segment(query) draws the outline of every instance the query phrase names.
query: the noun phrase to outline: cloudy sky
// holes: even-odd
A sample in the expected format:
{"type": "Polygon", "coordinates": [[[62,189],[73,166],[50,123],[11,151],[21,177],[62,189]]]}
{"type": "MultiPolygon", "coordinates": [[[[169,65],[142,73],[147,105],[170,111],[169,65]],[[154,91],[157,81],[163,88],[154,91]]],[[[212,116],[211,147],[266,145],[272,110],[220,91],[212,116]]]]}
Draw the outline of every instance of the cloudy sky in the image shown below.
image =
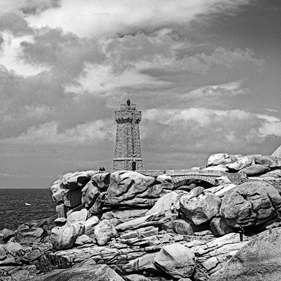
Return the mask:
{"type": "Polygon", "coordinates": [[[114,113],[129,95],[131,100],[143,114],[140,125],[143,162],[145,169],[179,169],[197,166],[204,167],[210,154],[218,152],[247,155],[256,153],[271,154],[281,143],[281,4],[280,0],[106,0],[0,0],[0,187],[49,187],[58,177],[67,172],[80,170],[97,169],[102,166],[112,169],[116,128],[114,113]]]}

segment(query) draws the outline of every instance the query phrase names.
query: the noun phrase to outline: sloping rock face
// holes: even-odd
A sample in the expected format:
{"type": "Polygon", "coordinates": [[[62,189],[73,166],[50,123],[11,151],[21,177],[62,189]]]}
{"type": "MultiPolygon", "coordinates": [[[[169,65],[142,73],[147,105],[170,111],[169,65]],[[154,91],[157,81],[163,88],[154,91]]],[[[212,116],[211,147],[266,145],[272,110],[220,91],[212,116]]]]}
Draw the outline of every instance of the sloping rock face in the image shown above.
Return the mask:
{"type": "Polygon", "coordinates": [[[65,269],[58,270],[54,272],[41,276],[36,277],[29,280],[36,281],[50,281],[48,280],[57,281],[94,281],[92,280],[99,281],[113,280],[116,281],[124,281],[124,279],[113,270],[111,269],[106,265],[103,265],[95,264],[90,267],[85,267],[83,266],[79,268],[65,269]]]}
{"type": "Polygon", "coordinates": [[[175,278],[186,278],[191,277],[194,271],[195,267],[195,256],[193,252],[188,248],[180,244],[173,244],[163,247],[156,255],[154,259],[154,264],[159,267],[165,272],[175,278]]]}
{"type": "Polygon", "coordinates": [[[271,156],[276,157],[277,157],[281,158],[281,144],[272,154],[271,156]]]}
{"type": "Polygon", "coordinates": [[[226,222],[229,226],[237,228],[241,226],[243,227],[263,224],[264,223],[281,214],[281,197],[276,189],[271,185],[267,183],[263,182],[247,182],[238,186],[227,193],[226,194],[223,199],[220,211],[223,218],[225,218],[226,222]]]}
{"type": "Polygon", "coordinates": [[[246,244],[242,249],[238,251],[222,270],[213,276],[210,280],[213,281],[262,281],[266,280],[275,281],[281,281],[281,228],[275,228],[277,229],[268,230],[260,234],[254,239],[246,244]]]}

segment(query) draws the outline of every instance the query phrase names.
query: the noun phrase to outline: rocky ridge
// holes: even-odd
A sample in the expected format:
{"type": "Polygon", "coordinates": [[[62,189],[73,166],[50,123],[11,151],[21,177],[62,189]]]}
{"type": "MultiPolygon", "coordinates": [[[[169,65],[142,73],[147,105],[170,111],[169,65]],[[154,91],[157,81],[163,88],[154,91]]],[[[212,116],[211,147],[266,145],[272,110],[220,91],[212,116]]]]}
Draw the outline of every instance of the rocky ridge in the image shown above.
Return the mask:
{"type": "MultiPolygon", "coordinates": [[[[212,280],[223,280],[224,276],[235,275],[234,265],[239,262],[238,256],[244,253],[250,243],[263,243],[254,241],[264,241],[262,235],[266,234],[275,237],[280,231],[279,227],[281,206],[281,158],[267,155],[229,155],[225,153],[210,155],[206,168],[194,168],[189,170],[145,171],[88,171],[68,173],[54,183],[51,188],[53,198],[56,202],[57,217],[23,224],[15,232],[5,229],[0,231],[0,280],[73,280],[137,280],[191,280],[195,281],[212,280]]],[[[245,274],[251,278],[246,280],[257,280],[255,275],[245,274]]],[[[281,253],[275,248],[275,256],[281,253]]],[[[243,254],[244,259],[250,258],[243,254]]]]}

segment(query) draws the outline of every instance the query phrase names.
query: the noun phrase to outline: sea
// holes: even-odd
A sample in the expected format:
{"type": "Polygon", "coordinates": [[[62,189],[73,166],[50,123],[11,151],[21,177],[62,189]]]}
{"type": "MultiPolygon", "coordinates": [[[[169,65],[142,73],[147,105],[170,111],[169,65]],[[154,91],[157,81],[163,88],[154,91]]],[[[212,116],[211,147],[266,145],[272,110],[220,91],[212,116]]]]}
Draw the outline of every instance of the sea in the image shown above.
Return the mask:
{"type": "Polygon", "coordinates": [[[8,189],[0,188],[0,230],[6,228],[12,230],[16,230],[20,224],[33,220],[42,219],[51,217],[56,214],[55,207],[56,205],[52,198],[51,190],[42,188],[25,189],[21,188],[17,189],[7,188],[8,189]]]}

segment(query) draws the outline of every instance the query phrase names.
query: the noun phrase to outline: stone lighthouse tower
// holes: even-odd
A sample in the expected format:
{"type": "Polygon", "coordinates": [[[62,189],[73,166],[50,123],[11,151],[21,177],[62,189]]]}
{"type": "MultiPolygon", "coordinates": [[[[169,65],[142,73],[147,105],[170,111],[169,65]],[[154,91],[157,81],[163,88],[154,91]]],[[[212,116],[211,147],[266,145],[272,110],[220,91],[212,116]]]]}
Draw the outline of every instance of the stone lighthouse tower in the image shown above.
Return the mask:
{"type": "Polygon", "coordinates": [[[137,111],[136,104],[131,104],[130,99],[128,99],[126,104],[121,104],[120,109],[121,110],[115,111],[115,120],[117,123],[117,127],[115,149],[115,153],[113,161],[113,170],[139,170],[143,169],[141,152],[139,124],[141,120],[141,111],[137,111]]]}

